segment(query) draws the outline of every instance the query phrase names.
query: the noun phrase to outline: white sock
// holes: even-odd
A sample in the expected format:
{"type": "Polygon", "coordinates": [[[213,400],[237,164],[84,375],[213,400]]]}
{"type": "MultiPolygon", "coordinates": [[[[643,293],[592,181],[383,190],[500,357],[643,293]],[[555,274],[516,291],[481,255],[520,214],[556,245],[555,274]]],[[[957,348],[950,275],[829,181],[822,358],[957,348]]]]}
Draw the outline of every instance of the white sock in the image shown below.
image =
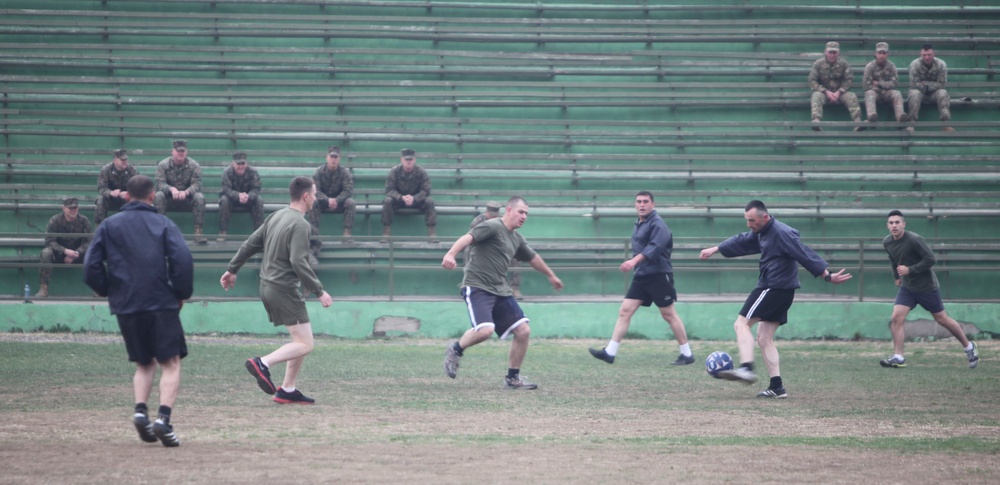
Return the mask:
{"type": "Polygon", "coordinates": [[[265,368],[269,368],[269,364],[263,357],[259,359],[262,365],[263,364],[265,368]]]}
{"type": "Polygon", "coordinates": [[[901,361],[905,360],[903,356],[900,354],[894,354],[894,358],[901,361]]]}
{"type": "Polygon", "coordinates": [[[282,388],[283,391],[287,393],[292,393],[297,389],[294,387],[290,387],[292,388],[282,388]]]}
{"type": "Polygon", "coordinates": [[[691,357],[692,356],[692,352],[689,343],[685,343],[685,344],[679,346],[681,354],[687,357],[691,357]]]}
{"type": "Polygon", "coordinates": [[[964,349],[967,351],[971,351],[974,347],[973,343],[970,341],[969,345],[964,349]]]}
{"type": "Polygon", "coordinates": [[[611,356],[615,356],[619,347],[620,343],[612,340],[611,339],[605,349],[606,353],[611,356]]]}

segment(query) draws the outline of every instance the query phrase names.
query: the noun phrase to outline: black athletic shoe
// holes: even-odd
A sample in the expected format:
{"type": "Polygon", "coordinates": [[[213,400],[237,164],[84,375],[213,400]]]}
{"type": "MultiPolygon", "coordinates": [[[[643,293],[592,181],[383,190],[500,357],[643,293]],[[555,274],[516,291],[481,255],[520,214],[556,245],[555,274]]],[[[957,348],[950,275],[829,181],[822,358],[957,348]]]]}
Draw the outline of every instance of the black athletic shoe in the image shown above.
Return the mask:
{"type": "Polygon", "coordinates": [[[671,365],[688,365],[694,363],[695,361],[693,354],[691,356],[687,356],[680,354],[675,361],[672,362],[671,365]]]}
{"type": "Polygon", "coordinates": [[[162,443],[166,447],[176,447],[180,445],[180,441],[175,434],[171,425],[165,423],[158,418],[153,425],[153,431],[155,435],[162,443]]]}
{"type": "Polygon", "coordinates": [[[291,392],[287,392],[279,387],[273,396],[273,401],[280,404],[314,404],[316,400],[305,396],[298,390],[291,392]]]}
{"type": "Polygon", "coordinates": [[[153,424],[149,419],[147,415],[140,413],[135,413],[132,420],[141,440],[148,443],[152,443],[157,441],[157,437],[154,433],[153,424]]]}
{"type": "Polygon", "coordinates": [[[609,364],[614,364],[615,356],[610,355],[606,352],[605,348],[598,350],[591,348],[587,348],[592,356],[609,364]]]}
{"type": "Polygon", "coordinates": [[[271,379],[268,368],[264,366],[259,356],[247,360],[245,364],[246,368],[249,372],[256,380],[260,388],[266,393],[270,395],[275,394],[276,389],[271,379]]]}
{"type": "Polygon", "coordinates": [[[757,394],[758,398],[787,399],[787,390],[783,387],[781,387],[777,389],[766,389],[757,394]]]}

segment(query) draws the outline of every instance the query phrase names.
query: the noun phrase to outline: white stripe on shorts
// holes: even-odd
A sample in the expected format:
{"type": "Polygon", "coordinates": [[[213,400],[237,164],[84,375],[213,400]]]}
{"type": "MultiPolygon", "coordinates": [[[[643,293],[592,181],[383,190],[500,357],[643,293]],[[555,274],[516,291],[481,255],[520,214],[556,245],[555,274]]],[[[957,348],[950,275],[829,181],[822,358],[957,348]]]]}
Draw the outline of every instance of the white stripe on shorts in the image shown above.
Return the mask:
{"type": "Polygon", "coordinates": [[[467,311],[469,316],[470,325],[473,329],[478,331],[481,328],[487,326],[491,327],[495,327],[495,322],[488,322],[478,323],[475,321],[475,317],[470,297],[471,287],[466,286],[462,292],[467,307],[467,311]]]}
{"type": "Polygon", "coordinates": [[[751,320],[756,309],[762,302],[770,290],[770,287],[761,292],[758,298],[751,307],[747,313],[746,318],[751,320]]]}

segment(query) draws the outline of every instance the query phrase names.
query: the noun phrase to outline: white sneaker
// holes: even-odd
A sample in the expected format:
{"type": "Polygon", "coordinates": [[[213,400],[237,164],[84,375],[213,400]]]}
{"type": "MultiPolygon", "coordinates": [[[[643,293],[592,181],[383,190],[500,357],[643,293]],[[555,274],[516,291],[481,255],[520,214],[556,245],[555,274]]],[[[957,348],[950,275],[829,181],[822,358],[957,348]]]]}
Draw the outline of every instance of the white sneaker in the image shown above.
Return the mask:
{"type": "Polygon", "coordinates": [[[748,384],[756,383],[758,379],[754,372],[744,367],[739,367],[731,370],[722,371],[718,373],[719,378],[732,381],[739,381],[748,384]]]}

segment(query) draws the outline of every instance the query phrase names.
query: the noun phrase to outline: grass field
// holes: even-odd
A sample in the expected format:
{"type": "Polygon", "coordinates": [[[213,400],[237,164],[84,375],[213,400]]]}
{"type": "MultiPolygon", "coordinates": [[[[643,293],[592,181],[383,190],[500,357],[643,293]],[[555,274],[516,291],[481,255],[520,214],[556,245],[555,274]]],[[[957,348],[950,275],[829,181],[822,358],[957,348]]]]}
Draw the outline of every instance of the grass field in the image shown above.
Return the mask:
{"type": "MultiPolygon", "coordinates": [[[[583,340],[535,340],[522,372],[541,386],[536,392],[502,390],[507,344],[494,341],[468,350],[456,380],[447,379],[441,369],[445,341],[402,339],[358,341],[320,339],[300,378],[299,387],[318,402],[312,406],[278,406],[259,390],[242,365],[246,357],[265,353],[284,340],[247,337],[190,337],[180,397],[172,419],[183,446],[173,449],[140,442],[131,425],[131,366],[117,337],[108,335],[50,334],[1,334],[0,339],[0,459],[3,483],[127,483],[132,482],[259,483],[620,483],[997,483],[1000,479],[1000,344],[980,341],[981,365],[970,371],[956,342],[908,343],[906,370],[881,369],[876,362],[892,348],[888,342],[778,342],[789,400],[777,401],[753,397],[766,383],[750,386],[709,378],[700,362],[713,350],[735,351],[733,342],[692,342],[699,363],[685,367],[668,366],[677,353],[674,342],[626,341],[614,366],[592,359],[585,349],[603,342],[583,340]]],[[[284,368],[274,368],[278,382],[284,368]]]]}

